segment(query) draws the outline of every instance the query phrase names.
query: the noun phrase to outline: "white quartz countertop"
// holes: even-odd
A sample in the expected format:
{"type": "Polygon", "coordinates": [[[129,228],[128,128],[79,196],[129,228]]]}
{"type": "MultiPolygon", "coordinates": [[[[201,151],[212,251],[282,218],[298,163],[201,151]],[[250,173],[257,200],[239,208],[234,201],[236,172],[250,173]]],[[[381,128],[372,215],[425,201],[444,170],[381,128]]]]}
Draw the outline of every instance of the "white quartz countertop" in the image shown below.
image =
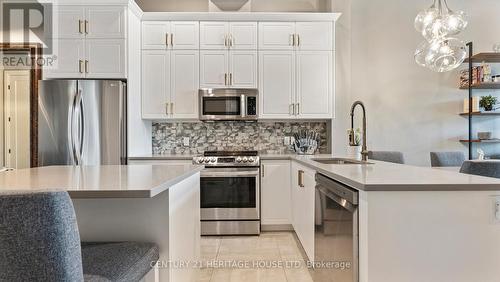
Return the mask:
{"type": "MultiPolygon", "coordinates": [[[[261,160],[293,160],[339,182],[359,190],[370,191],[473,191],[487,190],[500,191],[500,179],[464,174],[458,172],[460,168],[446,169],[439,169],[428,167],[422,167],[398,164],[369,160],[370,164],[357,165],[347,164],[322,164],[311,159],[316,159],[338,157],[327,154],[321,154],[310,156],[305,156],[293,154],[261,154],[260,155],[261,160]]],[[[188,160],[197,154],[165,154],[163,155],[150,155],[132,158],[129,159],[146,160],[176,160],[183,159],[188,160]]]]}
{"type": "Polygon", "coordinates": [[[68,192],[72,198],[151,198],[165,191],[185,179],[201,171],[204,166],[188,165],[136,165],[122,166],[118,165],[104,166],[51,166],[10,171],[0,173],[0,192],[19,192],[30,191],[34,192],[63,190],[68,192]]]}

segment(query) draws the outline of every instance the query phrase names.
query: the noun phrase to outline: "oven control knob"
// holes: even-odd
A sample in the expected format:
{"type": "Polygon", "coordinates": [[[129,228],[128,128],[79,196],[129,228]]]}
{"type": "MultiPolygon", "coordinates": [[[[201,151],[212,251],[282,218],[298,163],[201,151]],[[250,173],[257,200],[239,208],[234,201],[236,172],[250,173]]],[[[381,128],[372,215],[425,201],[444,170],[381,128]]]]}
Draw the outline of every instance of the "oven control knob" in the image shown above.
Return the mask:
{"type": "Polygon", "coordinates": [[[255,161],[253,157],[249,157],[248,160],[248,162],[253,163],[255,161]]]}
{"type": "Polygon", "coordinates": [[[215,163],[217,159],[214,157],[212,158],[210,158],[210,162],[213,163],[215,163]]]}
{"type": "Polygon", "coordinates": [[[237,157],[236,159],[236,163],[237,161],[238,163],[242,162],[242,158],[241,157],[237,157]]]}
{"type": "Polygon", "coordinates": [[[247,157],[243,157],[242,161],[245,163],[248,161],[247,157]]]}
{"type": "Polygon", "coordinates": [[[209,163],[210,161],[210,159],[208,158],[204,158],[204,160],[202,160],[206,163],[209,163]]]}

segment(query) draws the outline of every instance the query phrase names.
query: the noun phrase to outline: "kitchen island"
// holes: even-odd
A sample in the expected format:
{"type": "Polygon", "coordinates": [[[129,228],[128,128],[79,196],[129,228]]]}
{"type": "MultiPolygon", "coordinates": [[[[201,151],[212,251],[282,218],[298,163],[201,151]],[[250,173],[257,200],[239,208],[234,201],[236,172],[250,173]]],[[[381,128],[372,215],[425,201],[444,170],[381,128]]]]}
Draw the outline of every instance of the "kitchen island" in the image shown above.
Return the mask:
{"type": "Polygon", "coordinates": [[[202,167],[190,165],[132,165],[128,166],[55,166],[16,170],[0,174],[0,192],[5,191],[67,191],[72,199],[75,209],[81,240],[88,242],[133,241],[154,242],[160,246],[160,261],[154,272],[147,275],[146,281],[192,281],[196,272],[191,265],[181,265],[182,262],[195,262],[199,260],[200,236],[199,177],[202,167]]]}
{"type": "MultiPolygon", "coordinates": [[[[262,171],[266,170],[266,178],[262,178],[261,199],[264,220],[278,222],[276,215],[281,216],[278,223],[293,226],[309,258],[314,260],[315,198],[315,174],[320,173],[358,192],[359,198],[358,210],[359,242],[359,281],[367,282],[432,281],[497,281],[500,274],[500,218],[495,218],[495,203],[500,200],[500,179],[463,174],[453,171],[368,160],[369,164],[324,164],[315,160],[336,157],[329,154],[322,154],[311,156],[300,156],[293,154],[259,154],[262,161],[262,171]],[[270,180],[275,170],[283,166],[277,180],[270,180]],[[302,170],[302,186],[297,184],[302,170]],[[283,181],[288,170],[289,182],[283,181]],[[284,187],[283,183],[291,183],[290,187],[284,187]],[[275,216],[266,218],[266,213],[275,216]]],[[[140,163],[181,162],[190,163],[190,154],[174,155],[144,155],[133,160],[140,163]]]]}

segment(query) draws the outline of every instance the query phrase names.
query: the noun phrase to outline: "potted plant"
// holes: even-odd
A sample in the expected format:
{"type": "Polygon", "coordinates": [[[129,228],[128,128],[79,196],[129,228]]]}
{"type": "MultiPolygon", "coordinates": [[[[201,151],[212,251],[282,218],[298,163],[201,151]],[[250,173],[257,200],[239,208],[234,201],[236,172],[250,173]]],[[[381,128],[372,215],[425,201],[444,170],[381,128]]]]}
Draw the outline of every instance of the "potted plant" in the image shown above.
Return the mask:
{"type": "Polygon", "coordinates": [[[480,107],[482,107],[486,110],[484,111],[492,111],[494,106],[497,104],[497,98],[490,95],[486,96],[482,96],[479,103],[480,107]]]}
{"type": "Polygon", "coordinates": [[[352,143],[352,145],[350,141],[350,145],[348,147],[348,157],[350,158],[357,159],[361,160],[361,130],[358,128],[354,130],[354,133],[350,128],[347,132],[349,137],[353,138],[352,143]]]}

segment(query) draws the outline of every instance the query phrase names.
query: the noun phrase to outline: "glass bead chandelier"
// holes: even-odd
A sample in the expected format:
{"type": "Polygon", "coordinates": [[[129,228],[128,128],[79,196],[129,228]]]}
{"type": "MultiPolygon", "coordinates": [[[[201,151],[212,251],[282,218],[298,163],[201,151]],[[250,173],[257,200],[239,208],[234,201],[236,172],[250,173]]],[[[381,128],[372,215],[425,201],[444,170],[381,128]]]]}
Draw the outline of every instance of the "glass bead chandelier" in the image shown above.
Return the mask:
{"type": "Polygon", "coordinates": [[[414,54],[416,63],[437,72],[446,72],[457,68],[465,59],[467,55],[465,42],[453,37],[466,29],[468,23],[466,18],[466,14],[462,11],[453,11],[449,8],[446,0],[434,0],[433,5],[418,14],[415,19],[415,28],[426,40],[420,44],[414,54]]]}

